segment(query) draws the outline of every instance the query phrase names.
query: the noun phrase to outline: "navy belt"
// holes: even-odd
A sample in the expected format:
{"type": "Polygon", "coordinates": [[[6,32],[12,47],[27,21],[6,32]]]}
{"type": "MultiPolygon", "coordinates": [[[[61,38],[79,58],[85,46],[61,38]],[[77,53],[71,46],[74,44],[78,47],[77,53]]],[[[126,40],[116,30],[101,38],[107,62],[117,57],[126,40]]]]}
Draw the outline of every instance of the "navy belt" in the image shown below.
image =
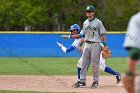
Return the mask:
{"type": "Polygon", "coordinates": [[[89,44],[94,43],[96,42],[91,41],[85,41],[87,43],[91,43],[89,44]]]}

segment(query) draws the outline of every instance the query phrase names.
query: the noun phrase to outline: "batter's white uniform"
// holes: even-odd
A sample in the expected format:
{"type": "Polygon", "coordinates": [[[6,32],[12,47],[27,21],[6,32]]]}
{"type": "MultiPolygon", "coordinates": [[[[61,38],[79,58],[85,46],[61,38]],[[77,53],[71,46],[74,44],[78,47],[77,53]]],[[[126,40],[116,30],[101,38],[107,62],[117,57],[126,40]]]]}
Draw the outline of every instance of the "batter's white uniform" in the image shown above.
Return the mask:
{"type": "MultiPolygon", "coordinates": [[[[127,47],[136,48],[140,49],[140,12],[132,16],[130,20],[128,25],[127,32],[125,39],[124,45],[125,49],[127,47]]],[[[140,93],[140,80],[139,82],[138,93],[140,93]]],[[[138,63],[140,64],[140,59],[138,63]]]]}

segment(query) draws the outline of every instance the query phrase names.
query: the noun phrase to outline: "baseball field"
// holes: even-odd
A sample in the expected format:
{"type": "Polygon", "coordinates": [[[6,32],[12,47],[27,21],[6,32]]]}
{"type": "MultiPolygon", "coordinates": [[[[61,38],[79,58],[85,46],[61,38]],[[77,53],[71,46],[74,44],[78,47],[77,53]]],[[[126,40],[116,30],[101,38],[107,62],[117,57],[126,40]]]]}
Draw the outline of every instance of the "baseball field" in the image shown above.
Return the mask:
{"type": "MultiPolygon", "coordinates": [[[[102,72],[101,71],[100,81],[99,83],[100,87],[96,89],[91,89],[90,87],[92,83],[92,75],[91,66],[88,72],[87,83],[87,87],[85,88],[74,88],[70,87],[77,81],[77,69],[77,62],[79,58],[43,58],[19,57],[0,57],[0,93],[43,93],[41,92],[50,93],[75,93],[79,92],[90,93],[125,93],[125,91],[122,86],[123,85],[116,85],[116,78],[113,76],[109,74],[102,72]]],[[[127,58],[122,58],[116,57],[114,58],[110,58],[106,60],[106,65],[110,66],[110,67],[119,72],[123,75],[123,74],[126,70],[126,62],[127,58]]]]}

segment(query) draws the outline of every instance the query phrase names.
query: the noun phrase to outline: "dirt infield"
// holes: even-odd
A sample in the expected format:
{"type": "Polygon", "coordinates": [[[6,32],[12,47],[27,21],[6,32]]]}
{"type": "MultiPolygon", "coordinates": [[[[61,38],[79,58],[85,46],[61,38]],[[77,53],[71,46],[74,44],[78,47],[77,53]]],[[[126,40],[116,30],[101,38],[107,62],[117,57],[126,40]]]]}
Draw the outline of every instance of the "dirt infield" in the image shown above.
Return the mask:
{"type": "Polygon", "coordinates": [[[44,76],[28,75],[1,75],[0,78],[0,90],[10,90],[27,91],[39,91],[46,92],[44,91],[51,92],[74,92],[91,93],[126,93],[126,92],[122,86],[115,85],[116,81],[115,77],[111,76],[100,76],[100,80],[99,84],[100,86],[99,88],[91,89],[90,87],[92,83],[92,77],[90,76],[87,77],[87,87],[85,88],[74,88],[70,87],[76,82],[77,77],[75,76],[44,76]]]}

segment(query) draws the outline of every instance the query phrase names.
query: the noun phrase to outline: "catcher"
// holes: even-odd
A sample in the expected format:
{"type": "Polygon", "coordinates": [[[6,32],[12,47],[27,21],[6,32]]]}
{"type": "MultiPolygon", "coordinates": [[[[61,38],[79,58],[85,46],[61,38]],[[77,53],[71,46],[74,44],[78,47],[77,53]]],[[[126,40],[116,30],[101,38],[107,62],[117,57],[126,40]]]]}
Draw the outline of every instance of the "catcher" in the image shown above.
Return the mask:
{"type": "MultiPolygon", "coordinates": [[[[111,68],[105,65],[105,59],[111,56],[111,55],[110,51],[108,47],[104,47],[103,44],[100,43],[100,45],[102,48],[102,53],[100,55],[100,70],[101,70],[108,73],[115,75],[117,80],[116,84],[117,84],[121,81],[121,77],[120,74],[115,71],[111,68]]],[[[75,39],[75,40],[71,46],[67,47],[67,48],[62,45],[61,43],[57,42],[58,46],[62,49],[63,52],[67,53],[76,49],[77,48],[79,48],[80,52],[81,50],[82,52],[83,46],[82,47],[78,47],[82,45],[81,43],[85,42],[84,41],[83,39],[79,38],[77,39],[75,39]]],[[[82,58],[81,56],[80,60],[79,60],[77,65],[78,67],[77,72],[78,72],[77,76],[78,74],[78,82],[76,82],[73,86],[73,87],[77,87],[79,82],[80,82],[80,71],[82,67],[82,58]]],[[[81,32],[79,32],[80,30],[80,26],[76,24],[72,25],[71,25],[70,29],[71,33],[71,35],[75,35],[81,32]]],[[[63,35],[62,37],[66,39],[70,36],[63,35]]]]}

